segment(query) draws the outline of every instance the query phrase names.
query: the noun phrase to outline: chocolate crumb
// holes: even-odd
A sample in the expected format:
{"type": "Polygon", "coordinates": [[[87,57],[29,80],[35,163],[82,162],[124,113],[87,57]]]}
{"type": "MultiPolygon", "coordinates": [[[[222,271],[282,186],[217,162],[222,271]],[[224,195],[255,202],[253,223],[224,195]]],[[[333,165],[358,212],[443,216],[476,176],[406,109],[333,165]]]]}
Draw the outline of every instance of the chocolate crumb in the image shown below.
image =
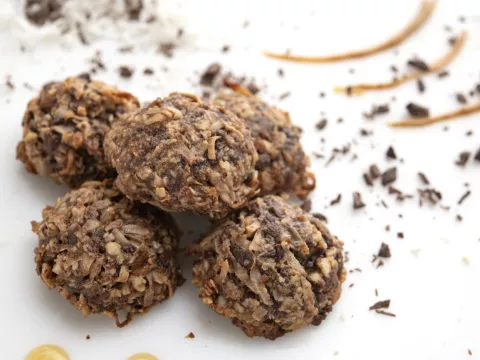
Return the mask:
{"type": "Polygon", "coordinates": [[[246,87],[253,95],[257,94],[260,90],[260,89],[257,84],[254,83],[253,80],[247,84],[246,87]]]}
{"type": "Polygon", "coordinates": [[[382,243],[378,253],[377,256],[379,257],[386,258],[390,258],[391,256],[391,252],[389,247],[386,243],[382,243]]]}
{"type": "Polygon", "coordinates": [[[382,310],[376,310],[375,312],[378,314],[384,315],[392,317],[396,317],[396,315],[390,312],[389,312],[382,310]]]}
{"type": "Polygon", "coordinates": [[[395,73],[398,73],[398,67],[395,65],[391,65],[390,68],[391,71],[395,73]]]}
{"type": "Polygon", "coordinates": [[[384,301],[379,301],[374,304],[371,306],[369,308],[370,312],[372,310],[384,309],[388,309],[390,305],[391,300],[382,300],[384,301]]]}
{"type": "Polygon", "coordinates": [[[194,339],[195,337],[194,333],[192,332],[191,332],[185,336],[185,338],[194,339]]]}
{"type": "Polygon", "coordinates": [[[159,46],[157,51],[165,56],[169,58],[172,58],[173,56],[173,52],[176,47],[177,46],[173,43],[170,42],[166,43],[161,43],[159,46]]]}
{"type": "Polygon", "coordinates": [[[467,99],[464,94],[460,93],[457,93],[456,95],[456,99],[459,104],[463,104],[464,105],[468,103],[467,99]]]}
{"type": "Polygon", "coordinates": [[[117,49],[119,51],[117,52],[124,53],[131,53],[133,51],[134,47],[130,45],[126,45],[128,46],[124,46],[117,49]]]}
{"type": "Polygon", "coordinates": [[[131,67],[125,66],[120,66],[118,70],[121,77],[125,78],[129,78],[133,75],[134,71],[131,67]]]}
{"type": "Polygon", "coordinates": [[[474,156],[474,160],[478,162],[480,162],[480,147],[475,154],[474,156]]]}
{"type": "Polygon", "coordinates": [[[396,167],[392,167],[384,172],[381,176],[382,185],[385,186],[390,184],[396,181],[397,175],[397,169],[396,167]]]}
{"type": "Polygon", "coordinates": [[[418,172],[418,175],[421,181],[424,185],[429,185],[430,183],[427,177],[424,173],[420,172],[418,172]]]}
{"type": "Polygon", "coordinates": [[[279,96],[279,100],[283,100],[287,98],[292,94],[290,93],[292,92],[288,91],[283,93],[279,96]]]}
{"type": "Polygon", "coordinates": [[[211,63],[207,68],[201,76],[200,79],[200,84],[204,86],[212,86],[216,78],[219,74],[221,71],[221,65],[217,63],[211,63]]]}
{"type": "Polygon", "coordinates": [[[386,225],[385,227],[385,231],[389,232],[391,228],[390,225],[386,225]]]}
{"type": "Polygon", "coordinates": [[[375,289],[375,294],[378,298],[379,292],[378,294],[378,289],[375,289]]]}
{"type": "Polygon", "coordinates": [[[456,217],[457,221],[461,222],[463,219],[463,217],[461,215],[457,214],[456,217]]]}
{"type": "Polygon", "coordinates": [[[407,65],[417,70],[425,72],[429,71],[429,67],[427,63],[424,61],[418,58],[414,58],[416,59],[412,59],[407,62],[407,65]]]}
{"type": "Polygon", "coordinates": [[[379,169],[376,164],[372,164],[369,168],[370,175],[371,175],[373,179],[377,179],[381,174],[379,169]]]}
{"type": "Polygon", "coordinates": [[[325,92],[320,92],[319,94],[320,98],[325,98],[326,96],[325,92]]]}
{"type": "Polygon", "coordinates": [[[321,130],[325,129],[326,125],[327,127],[328,120],[326,119],[321,119],[318,123],[317,121],[316,127],[317,129],[321,131],[321,130]]]}
{"type": "Polygon", "coordinates": [[[341,117],[340,116],[337,120],[337,123],[343,123],[344,119],[341,117]]]}
{"type": "Polygon", "coordinates": [[[458,156],[458,158],[455,162],[456,165],[461,167],[465,167],[470,157],[471,153],[467,151],[463,151],[465,152],[461,152],[458,156]]]}
{"type": "Polygon", "coordinates": [[[403,239],[404,239],[404,233],[402,232],[398,232],[397,235],[398,238],[403,239]]]}
{"type": "Polygon", "coordinates": [[[231,50],[231,46],[229,45],[224,45],[222,48],[222,52],[225,53],[229,52],[231,50]]]}
{"type": "Polygon", "coordinates": [[[5,83],[7,87],[11,90],[14,90],[15,88],[15,87],[11,79],[11,75],[9,75],[6,77],[6,81],[5,83]]]}
{"type": "Polygon", "coordinates": [[[448,43],[452,46],[454,46],[457,41],[457,37],[455,36],[453,36],[448,39],[448,43]]]}
{"type": "Polygon", "coordinates": [[[76,32],[77,30],[77,35],[80,41],[83,45],[87,45],[89,44],[87,39],[86,38],[85,34],[83,30],[83,28],[80,22],[76,22],[75,24],[76,32]]]}
{"type": "Polygon", "coordinates": [[[363,129],[360,129],[360,135],[363,136],[369,136],[373,134],[373,131],[370,131],[366,129],[361,128],[363,129]]]}
{"type": "Polygon", "coordinates": [[[383,207],[388,209],[389,208],[385,201],[384,200],[380,200],[382,201],[380,202],[383,207]]]}
{"type": "Polygon", "coordinates": [[[313,213],[312,216],[326,223],[328,223],[328,220],[326,216],[320,213],[313,213]]]}
{"type": "Polygon", "coordinates": [[[372,120],[378,115],[389,113],[390,109],[388,104],[384,104],[378,105],[373,104],[371,109],[370,112],[364,112],[363,114],[364,118],[369,119],[367,120],[372,120]]]}
{"type": "Polygon", "coordinates": [[[183,28],[179,28],[177,31],[176,38],[177,36],[177,40],[178,39],[182,38],[184,34],[184,30],[183,28]]]}
{"type": "Polygon", "coordinates": [[[472,135],[473,135],[473,130],[468,130],[465,135],[468,137],[472,135]]]}
{"type": "Polygon", "coordinates": [[[349,288],[352,288],[354,285],[354,283],[351,283],[349,286],[349,288]]]}
{"type": "Polygon", "coordinates": [[[468,350],[468,354],[471,356],[473,354],[471,350],[469,348],[468,350]]]}
{"type": "Polygon", "coordinates": [[[152,75],[154,74],[154,70],[150,67],[148,67],[144,69],[143,73],[146,75],[152,75]]]}
{"type": "Polygon", "coordinates": [[[284,77],[284,70],[281,68],[280,67],[277,71],[278,76],[282,78],[284,77]]]}
{"type": "Polygon", "coordinates": [[[426,88],[424,83],[422,79],[417,79],[417,88],[419,92],[420,93],[424,93],[426,88]]]}
{"type": "Polygon", "coordinates": [[[460,205],[471,195],[471,191],[469,190],[465,192],[458,201],[458,205],[460,205]]]}
{"type": "Polygon", "coordinates": [[[390,147],[388,148],[386,154],[387,158],[393,159],[397,159],[397,158],[394,148],[392,146],[388,146],[390,147]]]}
{"type": "Polygon", "coordinates": [[[361,195],[359,192],[353,192],[353,209],[358,210],[356,209],[360,209],[364,207],[365,207],[365,203],[363,203],[361,195]]]}
{"type": "Polygon", "coordinates": [[[337,197],[330,202],[330,206],[336,205],[340,203],[342,195],[340,194],[338,194],[337,197]]]}
{"type": "Polygon", "coordinates": [[[427,108],[414,103],[411,103],[407,104],[406,108],[411,117],[428,117],[429,115],[429,109],[427,108]]]}
{"type": "Polygon", "coordinates": [[[445,70],[440,72],[437,75],[437,77],[441,79],[449,76],[450,75],[449,71],[445,70]]]}
{"type": "Polygon", "coordinates": [[[310,212],[312,207],[312,203],[310,199],[305,200],[301,205],[300,204],[301,209],[305,211],[306,212],[310,212]]]}

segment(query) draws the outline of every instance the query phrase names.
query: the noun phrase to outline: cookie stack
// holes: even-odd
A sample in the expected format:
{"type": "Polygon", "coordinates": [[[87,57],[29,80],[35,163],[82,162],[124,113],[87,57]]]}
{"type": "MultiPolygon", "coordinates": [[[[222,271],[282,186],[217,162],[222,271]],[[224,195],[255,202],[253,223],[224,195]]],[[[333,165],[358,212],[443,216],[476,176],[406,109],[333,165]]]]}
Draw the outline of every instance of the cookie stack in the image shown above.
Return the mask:
{"type": "Polygon", "coordinates": [[[339,297],[345,276],[341,243],[319,220],[285,200],[289,192],[304,200],[315,185],[314,176],[308,171],[309,161],[300,144],[300,130],[293,125],[288,114],[244,93],[230,92],[220,93],[207,105],[191,94],[173,93],[141,108],[135,96],[84,76],[46,85],[37,97],[29,102],[23,121],[23,138],[17,148],[17,156],[28,170],[69,186],[72,190],[43,211],[43,221],[31,223],[40,240],[34,254],[38,273],[48,288],[55,288],[86,316],[91,313],[104,313],[115,318],[118,326],[124,326],[137,315],[145,313],[153,306],[173,296],[176,288],[183,283],[177,260],[180,233],[170,213],[187,212],[206,215],[215,221],[208,235],[187,247],[186,254],[194,257],[193,281],[203,302],[218,313],[229,318],[249,336],[262,336],[272,340],[305,325],[320,324],[339,297]],[[128,313],[125,320],[118,319],[120,310],[128,313]]]}

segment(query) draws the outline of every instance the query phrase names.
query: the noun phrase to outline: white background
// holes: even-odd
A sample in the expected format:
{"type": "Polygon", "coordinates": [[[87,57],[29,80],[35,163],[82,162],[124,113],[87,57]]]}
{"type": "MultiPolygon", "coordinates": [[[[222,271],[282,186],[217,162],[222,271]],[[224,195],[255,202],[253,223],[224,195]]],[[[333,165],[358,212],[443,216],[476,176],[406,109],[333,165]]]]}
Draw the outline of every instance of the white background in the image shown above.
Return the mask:
{"type": "MultiPolygon", "coordinates": [[[[398,48],[398,56],[391,50],[369,59],[322,65],[290,64],[263,58],[262,49],[322,55],[373,44],[398,31],[415,14],[419,2],[414,0],[208,1],[158,1],[163,27],[137,33],[136,24],[123,24],[120,32],[111,27],[86,46],[79,45],[74,35],[60,39],[51,28],[35,29],[22,20],[18,2],[3,0],[0,6],[0,264],[0,359],[22,359],[33,347],[46,343],[61,345],[73,359],[125,359],[135,352],[150,352],[162,360],[177,359],[386,359],[480,359],[480,187],[480,164],[471,162],[463,169],[453,165],[459,151],[476,151],[480,146],[480,116],[476,115],[449,123],[449,132],[442,131],[444,124],[418,129],[390,129],[385,122],[406,117],[404,105],[411,100],[430,107],[433,114],[457,108],[455,91],[468,92],[480,78],[480,2],[476,0],[441,0],[428,24],[398,48]],[[313,210],[327,214],[330,229],[344,241],[349,254],[348,269],[361,268],[363,272],[349,274],[340,300],[324,324],[289,334],[273,342],[259,338],[251,339],[202,304],[189,280],[177,292],[174,298],[120,330],[107,316],[91,316],[85,319],[55,291],[48,291],[35,273],[33,250],[37,242],[28,222],[41,219],[41,209],[67,190],[44,178],[27,174],[15,157],[15,147],[21,136],[21,119],[27,103],[45,83],[88,70],[87,58],[92,57],[96,49],[101,49],[108,69],[96,77],[134,93],[144,102],[175,90],[200,93],[197,73],[216,60],[236,74],[254,76],[260,85],[269,84],[260,95],[290,112],[294,122],[304,129],[303,143],[307,153],[318,152],[329,156],[332,149],[357,139],[352,150],[359,158],[351,162],[352,153],[325,167],[325,160],[311,159],[318,186],[312,196],[313,210]],[[359,82],[391,79],[390,64],[405,70],[405,61],[416,54],[429,61],[442,56],[448,49],[445,25],[451,25],[455,33],[468,28],[469,39],[463,52],[450,68],[451,76],[440,81],[433,74],[425,78],[427,93],[419,95],[413,82],[388,92],[371,93],[354,99],[332,93],[333,86],[359,82]],[[419,208],[417,199],[400,204],[377,183],[373,189],[366,187],[360,174],[373,162],[382,169],[398,165],[399,178],[395,186],[413,195],[421,185],[416,172],[425,171],[433,186],[443,192],[443,204],[451,206],[450,211],[427,207],[419,208]],[[155,53],[157,40],[169,37],[181,25],[187,32],[172,60],[155,53]],[[375,103],[390,102],[391,112],[369,122],[360,115],[375,103]],[[393,256],[378,270],[370,261],[383,241],[390,245],[393,256]],[[392,318],[369,312],[368,307],[379,300],[391,299],[392,318]],[[116,70],[119,65],[133,65],[137,70],[131,80],[120,79],[116,70]],[[358,211],[352,211],[352,191],[361,191],[367,207],[358,211]],[[386,161],[385,151],[391,143],[405,163],[386,161]],[[120,44],[136,43],[139,49],[130,55],[116,52],[120,44]],[[330,122],[322,133],[314,128],[323,111],[330,122]],[[456,202],[466,190],[464,183],[469,181],[472,194],[460,207],[456,202]],[[374,131],[374,137],[360,138],[358,134],[360,126],[374,131]],[[157,71],[154,77],[146,77],[141,72],[147,64],[157,71]],[[341,203],[330,208],[329,203],[339,192],[343,195],[341,203]],[[12,74],[13,92],[4,85],[7,74],[12,74]],[[291,90],[291,97],[279,102],[278,95],[291,90]],[[227,55],[219,51],[226,43],[233,47],[227,55]],[[387,202],[389,209],[376,205],[381,198],[387,202]],[[284,79],[277,76],[279,66],[285,71],[284,79]],[[197,336],[192,340],[183,337],[191,331],[197,336]],[[458,21],[459,15],[467,17],[465,25],[458,21]],[[319,99],[319,91],[326,91],[327,97],[319,99]],[[24,54],[19,51],[21,43],[28,49],[24,54]],[[336,124],[337,117],[344,117],[344,124],[336,124]],[[406,235],[402,240],[395,235],[400,231],[406,235]],[[463,222],[456,221],[456,214],[462,214],[463,222]],[[241,26],[247,19],[251,24],[245,29],[241,26]],[[23,87],[27,81],[35,90],[23,87]],[[472,137],[464,134],[473,129],[472,137]],[[391,232],[383,229],[389,223],[391,232]]],[[[181,220],[186,232],[205,223],[190,215],[181,220]]],[[[182,259],[185,277],[191,278],[188,262],[182,259]]]]}

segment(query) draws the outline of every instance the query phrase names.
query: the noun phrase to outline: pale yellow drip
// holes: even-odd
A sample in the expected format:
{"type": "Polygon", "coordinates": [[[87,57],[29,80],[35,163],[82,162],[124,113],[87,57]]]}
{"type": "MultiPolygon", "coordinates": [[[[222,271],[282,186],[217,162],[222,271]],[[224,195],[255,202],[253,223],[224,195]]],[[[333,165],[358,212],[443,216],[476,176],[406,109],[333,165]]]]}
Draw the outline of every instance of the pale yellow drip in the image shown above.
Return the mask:
{"type": "Polygon", "coordinates": [[[68,355],[65,350],[58,346],[54,345],[40,345],[32,350],[26,357],[26,360],[68,360],[70,359],[68,355]]]}
{"type": "Polygon", "coordinates": [[[127,359],[129,360],[158,360],[158,358],[150,354],[146,353],[137,353],[139,354],[132,355],[132,356],[127,359]]]}

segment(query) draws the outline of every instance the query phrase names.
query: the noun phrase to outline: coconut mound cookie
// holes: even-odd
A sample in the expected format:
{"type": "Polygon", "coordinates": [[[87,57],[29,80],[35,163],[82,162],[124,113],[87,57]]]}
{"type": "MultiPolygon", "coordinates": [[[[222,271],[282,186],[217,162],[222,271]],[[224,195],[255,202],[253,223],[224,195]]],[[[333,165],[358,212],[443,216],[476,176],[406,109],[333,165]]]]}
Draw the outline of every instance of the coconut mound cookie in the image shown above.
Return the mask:
{"type": "Polygon", "coordinates": [[[199,296],[204,303],[218,313],[232,319],[233,324],[241,328],[248,337],[259,336],[273,340],[287,333],[310,324],[319,325],[331,310],[334,303],[339,299],[341,292],[341,285],[345,278],[345,271],[343,266],[342,243],[316,218],[276,196],[268,196],[254,200],[243,209],[215,228],[211,233],[198,243],[190,246],[188,250],[194,257],[193,282],[197,287],[199,296]]]}
{"type": "Polygon", "coordinates": [[[64,298],[77,308],[86,316],[91,313],[103,313],[115,318],[119,327],[126,325],[135,315],[147,312],[152,306],[173,296],[176,288],[183,283],[176,257],[179,233],[175,224],[169,215],[147,204],[137,204],[128,199],[109,183],[92,181],[86,183],[79,189],[73,190],[58,200],[56,206],[47,206],[43,212],[43,219],[40,223],[32,222],[33,231],[38,235],[39,241],[38,246],[35,250],[35,260],[37,271],[44,283],[51,289],[56,288],[64,298]],[[118,319],[119,310],[128,313],[125,323],[118,319]]]}
{"type": "Polygon", "coordinates": [[[289,114],[265,103],[255,96],[246,96],[242,94],[233,92],[222,92],[215,97],[212,103],[226,108],[245,120],[246,126],[250,129],[259,158],[256,164],[256,168],[259,172],[260,189],[263,195],[270,194],[277,194],[283,192],[292,192],[304,199],[315,186],[315,179],[313,174],[307,171],[310,163],[309,158],[304,152],[300,143],[300,130],[292,124],[289,114]]]}
{"type": "Polygon", "coordinates": [[[104,159],[103,146],[104,137],[114,123],[123,118],[130,112],[138,109],[139,105],[137,98],[130,94],[98,81],[92,81],[86,76],[81,77],[71,77],[61,82],[53,82],[45,85],[36,98],[32,99],[29,103],[23,119],[23,138],[17,146],[17,156],[25,165],[27,171],[52,178],[56,183],[62,183],[72,188],[77,188],[86,180],[101,180],[114,177],[115,172],[104,159]]]}
{"type": "Polygon", "coordinates": [[[104,145],[106,156],[118,173],[116,184],[125,195],[132,199],[152,204],[164,210],[173,212],[190,211],[208,215],[213,218],[220,218],[225,216],[233,209],[241,207],[256,194],[257,176],[255,165],[258,156],[249,132],[245,127],[243,122],[232,113],[220,107],[208,106],[193,95],[178,93],[173,93],[163,99],[158,99],[139,111],[117,126],[106,136],[104,145]]]}

